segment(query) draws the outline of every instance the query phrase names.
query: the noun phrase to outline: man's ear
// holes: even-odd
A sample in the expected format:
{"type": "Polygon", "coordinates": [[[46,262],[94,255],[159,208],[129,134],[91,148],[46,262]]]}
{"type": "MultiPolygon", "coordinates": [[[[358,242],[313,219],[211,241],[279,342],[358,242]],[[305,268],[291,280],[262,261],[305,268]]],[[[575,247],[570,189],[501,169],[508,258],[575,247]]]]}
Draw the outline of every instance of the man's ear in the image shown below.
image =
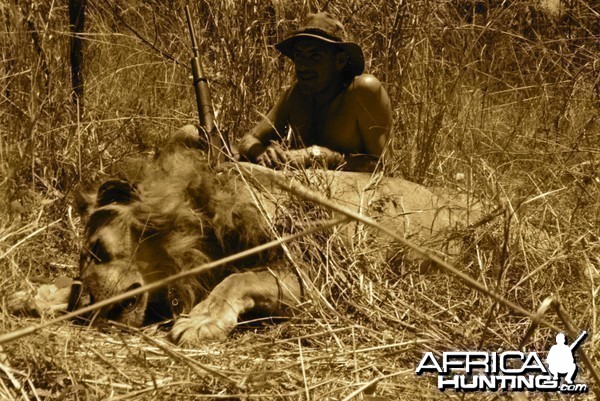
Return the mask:
{"type": "Polygon", "coordinates": [[[348,56],[346,52],[344,51],[339,51],[335,56],[335,66],[337,71],[341,71],[345,68],[348,63],[348,56]]]}

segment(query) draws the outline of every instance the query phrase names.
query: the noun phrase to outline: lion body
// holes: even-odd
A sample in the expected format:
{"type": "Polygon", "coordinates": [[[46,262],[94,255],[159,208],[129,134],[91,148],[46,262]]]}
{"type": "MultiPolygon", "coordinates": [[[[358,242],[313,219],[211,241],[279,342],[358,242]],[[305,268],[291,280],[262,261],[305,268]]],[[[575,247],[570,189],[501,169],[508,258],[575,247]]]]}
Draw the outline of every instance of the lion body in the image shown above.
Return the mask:
{"type": "MultiPolygon", "coordinates": [[[[252,175],[241,176],[237,164],[224,164],[215,173],[209,170],[199,152],[188,149],[177,149],[164,153],[138,184],[115,179],[106,181],[94,193],[82,198],[81,209],[86,220],[85,239],[80,261],[81,279],[89,302],[96,302],[233,253],[256,246],[273,238],[280,224],[300,224],[290,217],[292,205],[303,203],[272,183],[265,168],[254,165],[243,165],[252,175]]],[[[259,255],[235,266],[226,266],[178,283],[168,288],[138,297],[102,310],[99,316],[137,326],[153,321],[176,317],[172,332],[173,339],[193,345],[209,339],[224,339],[235,326],[240,314],[257,310],[269,314],[279,314],[302,300],[302,286],[299,277],[286,267],[277,253],[259,255]]],[[[451,243],[439,240],[457,224],[463,225],[478,218],[475,208],[436,195],[420,185],[399,179],[373,176],[361,173],[308,170],[294,176],[344,206],[371,216],[387,227],[422,245],[447,253],[455,252],[451,243]]],[[[361,236],[374,234],[360,224],[347,224],[343,232],[344,240],[350,243],[361,236]]],[[[378,250],[385,259],[391,241],[375,235],[378,250]]],[[[291,177],[280,172],[287,180],[291,177]]]]}

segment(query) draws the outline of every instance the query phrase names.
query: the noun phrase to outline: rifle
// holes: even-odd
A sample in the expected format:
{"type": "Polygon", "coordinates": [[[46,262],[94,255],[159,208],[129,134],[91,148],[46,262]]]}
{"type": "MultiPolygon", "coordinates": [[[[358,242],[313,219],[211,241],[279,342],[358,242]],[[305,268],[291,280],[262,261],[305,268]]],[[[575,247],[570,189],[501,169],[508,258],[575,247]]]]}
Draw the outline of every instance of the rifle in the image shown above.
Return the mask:
{"type": "Polygon", "coordinates": [[[579,337],[570,345],[570,350],[572,351],[576,349],[579,345],[582,340],[587,336],[587,331],[583,331],[579,337]]]}
{"type": "Polygon", "coordinates": [[[207,144],[209,165],[213,166],[218,162],[224,161],[225,151],[229,148],[225,142],[220,136],[216,129],[213,105],[212,104],[210,90],[203,69],[200,59],[199,52],[188,6],[186,4],[185,12],[192,45],[192,52],[191,65],[193,76],[193,83],[199,116],[200,130],[207,144]]]}

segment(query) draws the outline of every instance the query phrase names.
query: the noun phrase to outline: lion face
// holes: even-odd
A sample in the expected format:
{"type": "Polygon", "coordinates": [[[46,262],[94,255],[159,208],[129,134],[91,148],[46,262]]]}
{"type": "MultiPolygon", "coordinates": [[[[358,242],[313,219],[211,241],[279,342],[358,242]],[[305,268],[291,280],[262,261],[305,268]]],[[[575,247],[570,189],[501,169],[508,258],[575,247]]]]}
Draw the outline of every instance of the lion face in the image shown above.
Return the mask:
{"type": "MultiPolygon", "coordinates": [[[[144,273],[136,254],[139,248],[139,241],[134,237],[128,215],[127,206],[115,205],[109,205],[97,209],[92,212],[87,223],[85,241],[80,257],[80,271],[82,283],[91,303],[100,301],[145,285],[144,273]]],[[[110,306],[100,311],[99,317],[117,321],[134,326],[141,326],[144,322],[149,295],[145,293],[110,306]]]]}
{"type": "MultiPolygon", "coordinates": [[[[84,239],[80,256],[80,276],[82,284],[82,293],[76,306],[82,306],[88,303],[95,303],[140,287],[163,276],[152,270],[161,264],[160,252],[149,252],[148,248],[156,245],[139,227],[132,213],[140,199],[136,187],[128,182],[117,180],[110,180],[103,183],[95,195],[82,196],[78,199],[80,211],[86,220],[84,239]]],[[[107,319],[138,327],[145,323],[151,298],[157,294],[144,293],[104,308],[91,318],[93,322],[99,320],[107,319]]]]}

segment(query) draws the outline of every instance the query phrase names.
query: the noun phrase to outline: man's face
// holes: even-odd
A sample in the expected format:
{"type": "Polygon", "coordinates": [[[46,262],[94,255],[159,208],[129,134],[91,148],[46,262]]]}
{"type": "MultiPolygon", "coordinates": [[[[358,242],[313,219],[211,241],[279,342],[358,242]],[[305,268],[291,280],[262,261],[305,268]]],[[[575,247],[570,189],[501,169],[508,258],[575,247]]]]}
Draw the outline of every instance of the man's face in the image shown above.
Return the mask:
{"type": "Polygon", "coordinates": [[[301,91],[307,94],[313,95],[323,91],[333,84],[336,83],[345,64],[345,55],[337,51],[333,46],[318,40],[308,38],[299,40],[296,44],[293,55],[298,86],[301,91]]]}

